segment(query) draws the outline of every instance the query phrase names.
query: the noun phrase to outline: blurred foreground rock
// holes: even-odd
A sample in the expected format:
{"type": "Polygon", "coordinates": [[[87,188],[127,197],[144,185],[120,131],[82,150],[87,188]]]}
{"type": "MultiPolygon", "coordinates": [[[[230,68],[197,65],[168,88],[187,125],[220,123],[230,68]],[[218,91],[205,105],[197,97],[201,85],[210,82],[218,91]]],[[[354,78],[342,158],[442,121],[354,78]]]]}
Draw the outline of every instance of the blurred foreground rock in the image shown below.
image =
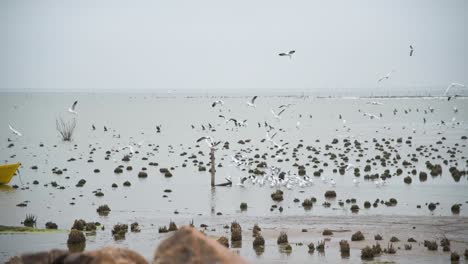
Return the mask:
{"type": "MultiPolygon", "coordinates": [[[[193,228],[189,227],[183,227],[161,243],[155,252],[153,263],[243,263],[247,263],[243,259],[233,253],[212,239],[207,238],[204,234],[193,228]]],[[[107,247],[93,251],[88,251],[81,253],[71,253],[66,250],[54,250],[30,254],[25,254],[11,258],[7,263],[16,264],[27,264],[32,263],[43,264],[48,263],[58,264],[62,263],[67,264],[87,263],[90,264],[99,263],[112,264],[116,263],[121,264],[127,263],[144,264],[148,263],[139,253],[125,248],[107,247]]]]}

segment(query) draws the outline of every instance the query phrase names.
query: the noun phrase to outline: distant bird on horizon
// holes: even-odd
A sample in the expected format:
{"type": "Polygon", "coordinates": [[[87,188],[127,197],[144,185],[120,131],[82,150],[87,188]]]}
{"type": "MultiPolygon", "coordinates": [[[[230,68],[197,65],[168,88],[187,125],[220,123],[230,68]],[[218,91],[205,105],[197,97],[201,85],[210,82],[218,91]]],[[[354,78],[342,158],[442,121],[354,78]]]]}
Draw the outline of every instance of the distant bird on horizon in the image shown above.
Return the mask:
{"type": "Polygon", "coordinates": [[[379,83],[384,80],[387,79],[389,79],[393,72],[395,72],[395,70],[393,70],[390,72],[385,76],[379,79],[378,82],[379,83]]]}
{"type": "Polygon", "coordinates": [[[256,108],[255,101],[256,100],[258,96],[254,96],[248,103],[247,101],[247,105],[251,107],[256,108]]]}
{"type": "Polygon", "coordinates": [[[9,129],[16,135],[18,136],[22,136],[22,132],[21,134],[18,130],[14,129],[11,125],[9,125],[9,129]]]}
{"type": "Polygon", "coordinates": [[[68,109],[68,113],[69,112],[73,114],[77,114],[76,110],[75,109],[78,102],[79,101],[75,101],[72,106],[68,109]]]}
{"type": "Polygon", "coordinates": [[[408,46],[410,47],[410,52],[409,56],[412,56],[414,51],[413,46],[412,45],[408,46]]]}
{"type": "Polygon", "coordinates": [[[293,54],[295,53],[295,50],[292,50],[287,53],[280,53],[277,55],[282,56],[287,56],[291,59],[293,54]]]}
{"type": "Polygon", "coordinates": [[[108,130],[106,126],[104,126],[104,132],[107,132],[108,130]]]}
{"type": "Polygon", "coordinates": [[[223,106],[221,105],[224,105],[224,101],[220,100],[218,100],[212,103],[212,107],[214,107],[219,104],[219,105],[223,106]]]}
{"type": "Polygon", "coordinates": [[[92,130],[96,130],[96,128],[94,124],[92,124],[92,130]]]}

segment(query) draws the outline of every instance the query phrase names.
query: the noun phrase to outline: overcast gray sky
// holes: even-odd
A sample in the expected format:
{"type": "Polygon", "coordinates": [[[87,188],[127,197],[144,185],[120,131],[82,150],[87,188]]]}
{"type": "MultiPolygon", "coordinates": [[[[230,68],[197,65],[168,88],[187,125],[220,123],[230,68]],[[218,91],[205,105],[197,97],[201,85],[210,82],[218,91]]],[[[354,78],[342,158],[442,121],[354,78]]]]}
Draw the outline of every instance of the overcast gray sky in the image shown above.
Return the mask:
{"type": "Polygon", "coordinates": [[[415,0],[369,1],[331,0],[324,1],[244,0],[227,1],[217,0],[170,0],[166,1],[120,0],[70,0],[44,1],[1,0],[0,5],[0,89],[153,89],[229,90],[238,89],[304,89],[319,90],[335,88],[377,87],[377,79],[393,69],[397,70],[389,81],[379,85],[389,87],[440,86],[444,88],[453,81],[468,83],[468,0],[415,0]],[[291,48],[297,51],[292,60],[276,55],[291,48]],[[409,44],[415,47],[414,57],[409,57],[409,44]]]}

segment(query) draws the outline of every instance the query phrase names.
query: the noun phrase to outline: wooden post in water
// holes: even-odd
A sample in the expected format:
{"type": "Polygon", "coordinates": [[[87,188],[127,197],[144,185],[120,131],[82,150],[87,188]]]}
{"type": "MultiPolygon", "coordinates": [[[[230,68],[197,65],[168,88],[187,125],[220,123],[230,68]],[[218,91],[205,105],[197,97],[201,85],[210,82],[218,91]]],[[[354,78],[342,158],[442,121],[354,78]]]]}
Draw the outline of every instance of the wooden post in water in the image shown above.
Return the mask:
{"type": "Polygon", "coordinates": [[[211,186],[214,187],[215,185],[215,150],[217,150],[213,147],[211,147],[210,150],[211,150],[210,154],[211,164],[211,171],[210,169],[211,175],[211,186]]]}

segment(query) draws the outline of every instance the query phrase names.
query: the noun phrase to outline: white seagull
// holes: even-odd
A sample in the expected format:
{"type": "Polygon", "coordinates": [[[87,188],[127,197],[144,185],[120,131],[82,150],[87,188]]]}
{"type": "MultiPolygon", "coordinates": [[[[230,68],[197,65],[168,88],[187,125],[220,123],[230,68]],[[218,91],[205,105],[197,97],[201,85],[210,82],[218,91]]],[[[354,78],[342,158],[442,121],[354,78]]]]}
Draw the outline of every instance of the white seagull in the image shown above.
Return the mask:
{"type": "Polygon", "coordinates": [[[257,99],[257,96],[254,96],[248,103],[247,101],[247,105],[254,108],[257,106],[254,104],[256,99],[257,99]]]}
{"type": "Polygon", "coordinates": [[[297,129],[301,128],[300,127],[300,121],[297,121],[296,126],[297,129]]]}
{"type": "Polygon", "coordinates": [[[379,79],[378,82],[379,83],[384,80],[387,79],[389,79],[392,73],[396,71],[394,70],[393,70],[390,72],[385,76],[379,79]]]}
{"type": "Polygon", "coordinates": [[[77,112],[75,110],[76,106],[78,102],[79,101],[75,101],[72,106],[68,109],[68,113],[69,112],[73,114],[77,114],[77,112]]]}
{"type": "Polygon", "coordinates": [[[19,136],[23,136],[21,135],[23,134],[13,128],[10,124],[9,127],[9,128],[15,135],[19,136]]]}
{"type": "MultiPolygon", "coordinates": [[[[450,89],[454,87],[466,88],[467,87],[463,84],[457,83],[451,83],[446,89],[444,93],[444,96],[446,96],[450,89]]],[[[450,101],[450,96],[449,99],[450,101]]]]}
{"type": "Polygon", "coordinates": [[[214,142],[213,138],[209,136],[204,136],[200,138],[196,141],[199,142],[203,140],[205,140],[205,141],[210,148],[211,148],[215,147],[221,143],[221,141],[214,142]]]}
{"type": "Polygon", "coordinates": [[[280,53],[277,55],[282,56],[287,56],[291,59],[293,54],[295,53],[295,50],[292,50],[287,53],[280,53]]]}
{"type": "Polygon", "coordinates": [[[277,115],[273,110],[272,108],[271,111],[271,112],[275,118],[279,120],[280,119],[280,115],[286,110],[284,109],[282,109],[277,115]]]}

